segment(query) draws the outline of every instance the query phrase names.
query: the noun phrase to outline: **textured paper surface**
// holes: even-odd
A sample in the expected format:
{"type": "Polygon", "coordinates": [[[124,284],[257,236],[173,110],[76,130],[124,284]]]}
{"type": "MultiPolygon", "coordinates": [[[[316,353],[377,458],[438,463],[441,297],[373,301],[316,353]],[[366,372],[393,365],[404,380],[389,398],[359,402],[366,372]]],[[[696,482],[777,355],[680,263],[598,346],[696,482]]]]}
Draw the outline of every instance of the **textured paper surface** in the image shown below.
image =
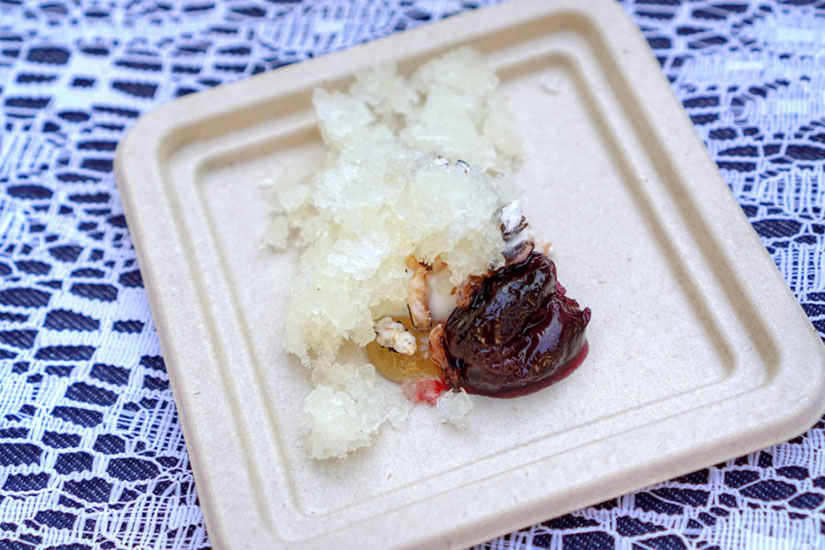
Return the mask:
{"type": "Polygon", "coordinates": [[[716,171],[637,30],[614,3],[519,2],[480,12],[174,102],[144,117],[120,146],[116,160],[118,183],[146,282],[213,544],[224,548],[312,547],[337,541],[370,546],[389,540],[401,547],[464,546],[548,515],[556,515],[799,434],[819,417],[825,397],[822,346],[716,171]],[[478,398],[469,431],[438,429],[435,415],[419,408],[405,429],[381,433],[374,446],[343,461],[309,462],[302,449],[302,400],[308,388],[301,369],[280,347],[276,337],[293,258],[257,247],[249,235],[263,235],[268,221],[258,183],[283,170],[286,161],[318,147],[309,97],[317,85],[340,86],[357,71],[392,59],[403,68],[464,43],[481,50],[498,73],[526,148],[523,170],[525,211],[538,234],[549,235],[557,246],[561,276],[581,302],[599,305],[588,330],[591,346],[586,365],[558,386],[514,401],[478,398]]]}

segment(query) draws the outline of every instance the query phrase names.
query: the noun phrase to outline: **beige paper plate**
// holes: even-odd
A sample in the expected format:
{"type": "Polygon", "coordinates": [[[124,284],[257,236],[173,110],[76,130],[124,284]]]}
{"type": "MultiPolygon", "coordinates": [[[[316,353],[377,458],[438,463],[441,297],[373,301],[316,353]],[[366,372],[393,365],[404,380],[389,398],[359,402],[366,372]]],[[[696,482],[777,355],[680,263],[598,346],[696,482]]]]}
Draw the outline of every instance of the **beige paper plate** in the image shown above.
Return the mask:
{"type": "Polygon", "coordinates": [[[717,172],[639,32],[613,1],[523,0],[485,9],[336,54],[180,99],[143,117],[117,151],[118,182],[167,364],[212,543],[217,548],[247,549],[298,548],[460,547],[796,436],[816,421],[825,407],[823,346],[717,172]],[[268,216],[259,183],[278,174],[286,160],[308,155],[319,146],[309,97],[314,86],[344,86],[354,72],[393,59],[407,69],[438,53],[465,43],[480,49],[499,73],[525,147],[526,213],[537,233],[554,241],[560,278],[574,297],[594,310],[589,332],[590,354],[583,366],[561,384],[513,401],[477,398],[469,429],[461,432],[440,426],[432,409],[417,407],[405,430],[384,429],[373,446],[343,461],[312,462],[304,458],[300,425],[302,401],[310,388],[305,373],[280,347],[281,314],[295,254],[277,254],[259,246],[268,216]]]}

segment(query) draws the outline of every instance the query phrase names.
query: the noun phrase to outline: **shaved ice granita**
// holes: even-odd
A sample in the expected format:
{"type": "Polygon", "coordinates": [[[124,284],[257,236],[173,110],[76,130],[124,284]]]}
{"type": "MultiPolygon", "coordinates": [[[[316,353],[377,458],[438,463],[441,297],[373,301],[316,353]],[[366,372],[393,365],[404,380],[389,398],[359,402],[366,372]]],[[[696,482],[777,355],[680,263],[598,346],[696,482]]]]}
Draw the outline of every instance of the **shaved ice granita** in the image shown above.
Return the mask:
{"type": "Polygon", "coordinates": [[[442,422],[464,426],[473,405],[470,393],[502,398],[529,394],[558,381],[576,368],[587,353],[585,333],[591,311],[578,305],[558,282],[549,244],[536,239],[519,205],[516,176],[521,151],[497,77],[475,50],[461,47],[423,64],[408,76],[400,75],[392,64],[379,66],[357,75],[347,91],[314,90],[313,102],[326,152],[314,167],[293,170],[271,186],[274,213],[265,240],[274,247],[297,246],[301,253],[288,298],[282,340],[284,347],[309,369],[314,388],[305,400],[308,456],[317,459],[340,457],[369,444],[382,425],[403,415],[405,402],[432,405],[442,422]],[[400,384],[397,400],[385,394],[379,376],[400,384]]]}

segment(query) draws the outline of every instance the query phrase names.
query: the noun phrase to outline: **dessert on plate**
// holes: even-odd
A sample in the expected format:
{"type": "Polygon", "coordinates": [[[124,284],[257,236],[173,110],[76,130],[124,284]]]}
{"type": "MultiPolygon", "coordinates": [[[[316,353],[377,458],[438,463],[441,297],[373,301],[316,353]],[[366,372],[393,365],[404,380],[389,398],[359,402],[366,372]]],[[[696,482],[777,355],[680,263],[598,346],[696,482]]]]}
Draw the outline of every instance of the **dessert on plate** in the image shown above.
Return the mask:
{"type": "Polygon", "coordinates": [[[564,377],[579,364],[588,350],[584,334],[591,312],[566,295],[549,254],[550,246],[535,239],[519,205],[516,178],[520,150],[496,76],[473,49],[459,48],[423,64],[405,78],[390,64],[359,73],[346,91],[315,89],[313,100],[326,153],[312,166],[295,166],[271,186],[275,212],[266,237],[270,245],[281,248],[291,243],[302,248],[285,315],[283,343],[310,371],[314,388],[305,401],[308,425],[307,451],[312,458],[344,457],[350,452],[368,444],[383,423],[403,417],[405,401],[432,404],[442,420],[461,426],[472,408],[471,394],[508,398],[533,392],[564,377]],[[395,398],[383,390],[379,375],[400,385],[395,398]]]}

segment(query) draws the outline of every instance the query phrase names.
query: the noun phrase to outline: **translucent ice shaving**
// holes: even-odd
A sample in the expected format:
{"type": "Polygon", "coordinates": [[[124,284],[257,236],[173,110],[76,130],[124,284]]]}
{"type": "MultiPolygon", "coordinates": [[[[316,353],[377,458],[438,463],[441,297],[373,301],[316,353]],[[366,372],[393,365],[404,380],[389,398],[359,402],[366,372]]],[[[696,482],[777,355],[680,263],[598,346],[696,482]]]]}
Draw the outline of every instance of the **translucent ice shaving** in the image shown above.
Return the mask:
{"type": "MultiPolygon", "coordinates": [[[[394,65],[385,65],[358,75],[348,91],[315,90],[313,97],[321,135],[329,150],[316,168],[273,185],[276,211],[267,239],[275,247],[285,247],[291,239],[302,250],[287,304],[283,344],[311,370],[314,389],[304,402],[309,424],[308,451],[312,458],[340,457],[367,444],[392,413],[392,405],[382,392],[371,363],[341,361],[340,352],[345,345],[365,346],[376,338],[375,320],[406,315],[410,257],[428,266],[438,261],[447,265],[448,286],[455,287],[502,264],[503,240],[498,213],[516,194],[506,176],[517,162],[518,148],[495,74],[474,50],[462,48],[421,65],[409,78],[398,74],[394,65]]],[[[456,394],[438,407],[440,419],[461,424],[471,406],[465,395],[456,394]]]]}

